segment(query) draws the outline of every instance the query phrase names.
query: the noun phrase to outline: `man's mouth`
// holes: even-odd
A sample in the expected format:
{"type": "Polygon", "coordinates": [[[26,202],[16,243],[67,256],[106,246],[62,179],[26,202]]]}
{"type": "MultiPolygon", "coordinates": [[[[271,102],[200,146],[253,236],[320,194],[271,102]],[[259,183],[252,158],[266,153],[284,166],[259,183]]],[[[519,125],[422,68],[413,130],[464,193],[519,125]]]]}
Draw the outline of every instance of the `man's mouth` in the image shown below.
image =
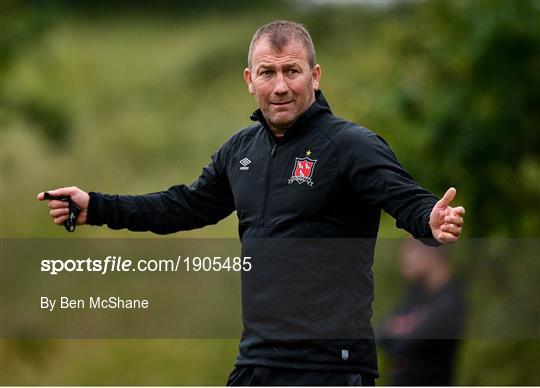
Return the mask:
{"type": "Polygon", "coordinates": [[[282,102],[272,102],[272,105],[279,106],[285,106],[293,102],[291,101],[286,101],[282,102]]]}

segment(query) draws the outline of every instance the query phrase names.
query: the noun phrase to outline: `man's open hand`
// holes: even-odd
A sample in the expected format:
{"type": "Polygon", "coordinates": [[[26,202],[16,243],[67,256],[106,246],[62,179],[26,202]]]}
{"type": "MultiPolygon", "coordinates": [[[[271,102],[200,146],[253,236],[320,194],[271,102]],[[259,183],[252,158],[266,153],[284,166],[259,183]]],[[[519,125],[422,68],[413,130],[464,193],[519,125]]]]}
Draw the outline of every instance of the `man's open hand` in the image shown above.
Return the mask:
{"type": "MultiPolygon", "coordinates": [[[[85,224],[87,219],[88,206],[90,197],[89,194],[76,187],[66,187],[48,191],[48,193],[55,197],[63,197],[61,196],[71,197],[71,200],[80,208],[80,212],[77,218],[76,222],[79,226],[85,224]]],[[[69,203],[59,200],[51,200],[47,203],[50,210],[50,215],[54,220],[57,225],[61,225],[69,218],[69,203]]],[[[41,192],[37,195],[37,199],[41,201],[45,200],[45,192],[41,192]]]]}
{"type": "Polygon", "coordinates": [[[463,206],[453,207],[449,206],[456,194],[456,188],[450,187],[442,198],[435,205],[431,212],[429,223],[434,238],[440,242],[446,244],[456,242],[461,232],[463,223],[463,217],[465,213],[465,210],[463,206]]]}

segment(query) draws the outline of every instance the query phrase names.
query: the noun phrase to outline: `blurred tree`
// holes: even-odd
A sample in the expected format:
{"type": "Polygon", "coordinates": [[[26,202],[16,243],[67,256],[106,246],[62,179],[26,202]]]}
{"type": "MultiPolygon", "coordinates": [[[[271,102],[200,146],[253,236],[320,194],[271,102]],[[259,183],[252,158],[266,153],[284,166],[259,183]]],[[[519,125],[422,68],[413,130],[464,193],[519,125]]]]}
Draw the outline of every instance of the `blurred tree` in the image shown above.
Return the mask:
{"type": "MultiPolygon", "coordinates": [[[[412,128],[424,128],[422,135],[411,141],[411,149],[419,149],[413,164],[424,176],[419,181],[443,191],[449,184],[455,184],[460,192],[459,202],[467,206],[468,212],[465,229],[466,235],[477,237],[537,237],[540,230],[540,117],[538,108],[540,103],[540,5],[537,1],[432,2],[430,7],[414,7],[415,16],[398,21],[404,16],[394,16],[394,28],[402,28],[404,33],[388,47],[396,53],[400,75],[406,79],[400,85],[399,102],[401,114],[412,128]],[[436,171],[426,171],[426,166],[432,166],[436,171]]],[[[503,241],[496,239],[473,241],[468,255],[459,257],[461,272],[470,279],[471,327],[491,327],[495,332],[502,333],[521,324],[538,323],[538,311],[519,311],[510,300],[525,300],[531,306],[538,300],[536,283],[522,271],[537,273],[537,265],[526,261],[535,254],[523,252],[523,243],[510,241],[508,250],[491,252],[489,247],[503,241]]],[[[460,384],[533,384],[538,381],[538,372],[524,368],[528,361],[538,357],[538,342],[532,338],[528,340],[496,339],[498,334],[484,334],[491,339],[469,341],[464,350],[460,371],[460,384]]]]}
{"type": "MultiPolygon", "coordinates": [[[[58,3],[52,2],[46,6],[40,1],[28,2],[12,0],[5,0],[0,2],[0,23],[1,27],[0,44],[0,90],[4,90],[6,80],[9,75],[11,66],[24,52],[38,44],[47,31],[51,27],[61,14],[61,8],[58,3]]],[[[10,111],[19,111],[31,121],[39,124],[36,128],[40,128],[47,137],[61,141],[65,140],[68,130],[68,120],[62,109],[48,101],[37,99],[8,99],[2,91],[0,115],[0,124],[4,129],[5,114],[10,111]]]]}
{"type": "Polygon", "coordinates": [[[47,7],[39,7],[40,2],[26,2],[14,0],[4,0],[0,2],[0,23],[1,27],[0,42],[0,73],[5,76],[9,64],[13,62],[17,55],[22,52],[31,45],[37,43],[39,37],[47,30],[58,15],[58,10],[53,3],[47,7]]]}
{"type": "Polygon", "coordinates": [[[456,182],[466,198],[468,208],[475,213],[467,218],[466,232],[472,236],[502,235],[511,236],[536,236],[540,228],[540,187],[538,183],[540,176],[540,77],[540,8],[538,2],[530,1],[474,1],[468,2],[437,2],[431,7],[418,8],[422,20],[429,20],[430,35],[417,36],[415,40],[420,47],[416,50],[430,68],[431,76],[424,79],[424,86],[430,93],[404,94],[402,110],[410,118],[432,129],[425,146],[431,148],[429,164],[440,166],[435,177],[437,186],[443,189],[448,182],[456,182]]]}

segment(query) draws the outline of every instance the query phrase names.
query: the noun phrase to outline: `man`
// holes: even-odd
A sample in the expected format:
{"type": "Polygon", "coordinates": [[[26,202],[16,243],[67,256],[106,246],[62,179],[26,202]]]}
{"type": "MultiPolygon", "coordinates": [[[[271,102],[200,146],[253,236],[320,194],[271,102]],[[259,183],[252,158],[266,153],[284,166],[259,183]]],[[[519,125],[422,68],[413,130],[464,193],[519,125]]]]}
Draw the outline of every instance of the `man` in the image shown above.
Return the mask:
{"type": "Polygon", "coordinates": [[[380,345],[388,354],[391,360],[389,374],[391,385],[424,386],[440,386],[453,385],[453,374],[458,341],[464,324],[465,304],[459,283],[454,279],[449,266],[448,251],[427,246],[415,240],[409,239],[402,244],[401,259],[401,273],[412,285],[391,315],[384,320],[379,329],[378,335],[380,345]]]}
{"type": "MultiPolygon", "coordinates": [[[[449,206],[456,193],[452,187],[439,202],[432,194],[418,186],[400,165],[384,140],[368,130],[334,116],[319,89],[321,69],[316,62],[312,40],[303,26],[289,21],[276,21],[261,27],[253,37],[244,74],[249,93],[255,96],[260,108],[250,117],[257,123],[233,135],[214,155],[199,177],[191,186],[177,185],[163,192],[139,196],[120,196],[85,192],[74,187],[50,191],[52,195],[70,196],[82,210],[77,220],[78,224],[107,225],[111,228],[171,233],[216,223],[236,209],[243,255],[253,257],[253,270],[242,273],[243,334],[236,366],[228,381],[229,385],[369,385],[377,375],[376,356],[370,320],[373,291],[371,268],[381,208],[397,218],[397,225],[406,229],[416,237],[435,238],[441,243],[455,243],[461,231],[464,209],[449,206]]],[[[68,211],[65,202],[49,201],[50,213],[58,225],[67,219],[68,211]]],[[[44,200],[44,192],[37,199],[44,200]]]]}

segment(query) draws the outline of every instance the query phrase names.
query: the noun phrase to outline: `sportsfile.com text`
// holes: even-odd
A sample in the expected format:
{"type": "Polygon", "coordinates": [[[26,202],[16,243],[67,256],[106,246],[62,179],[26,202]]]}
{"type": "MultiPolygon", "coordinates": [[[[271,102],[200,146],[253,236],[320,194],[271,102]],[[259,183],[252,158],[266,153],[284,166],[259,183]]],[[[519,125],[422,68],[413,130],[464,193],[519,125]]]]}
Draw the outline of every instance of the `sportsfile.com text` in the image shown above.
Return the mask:
{"type": "Polygon", "coordinates": [[[85,259],[45,259],[41,260],[41,272],[45,272],[51,275],[57,275],[63,272],[94,272],[104,275],[108,273],[119,272],[178,272],[182,271],[189,272],[217,272],[221,271],[228,272],[250,271],[252,267],[251,257],[247,256],[243,257],[233,257],[229,256],[225,257],[217,256],[212,257],[206,256],[202,257],[196,256],[179,256],[175,259],[136,259],[138,260],[125,259],[120,256],[108,256],[103,259],[94,259],[89,257],[85,259]]]}

